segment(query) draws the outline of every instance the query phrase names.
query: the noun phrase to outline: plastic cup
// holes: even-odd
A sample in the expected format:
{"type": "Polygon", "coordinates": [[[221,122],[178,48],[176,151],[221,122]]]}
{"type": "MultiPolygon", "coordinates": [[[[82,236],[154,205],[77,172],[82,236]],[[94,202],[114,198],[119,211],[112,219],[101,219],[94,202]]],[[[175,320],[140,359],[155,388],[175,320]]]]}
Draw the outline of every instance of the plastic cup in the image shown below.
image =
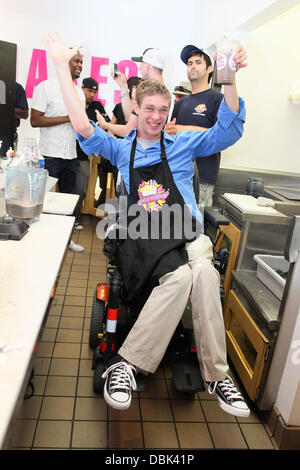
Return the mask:
{"type": "Polygon", "coordinates": [[[223,85],[229,85],[234,84],[235,80],[235,75],[237,68],[234,58],[236,54],[239,42],[235,38],[225,37],[216,41],[217,57],[216,63],[217,65],[217,76],[216,80],[218,84],[223,85]]]}

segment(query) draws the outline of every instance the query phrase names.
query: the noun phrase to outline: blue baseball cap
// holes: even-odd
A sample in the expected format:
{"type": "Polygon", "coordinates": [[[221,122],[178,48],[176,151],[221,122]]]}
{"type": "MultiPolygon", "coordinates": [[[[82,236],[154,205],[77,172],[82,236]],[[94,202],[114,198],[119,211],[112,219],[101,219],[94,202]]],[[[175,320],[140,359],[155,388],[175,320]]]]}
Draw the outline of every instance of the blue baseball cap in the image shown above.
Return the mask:
{"type": "Polygon", "coordinates": [[[187,64],[188,60],[192,53],[200,53],[204,55],[207,55],[211,62],[211,65],[214,65],[214,60],[211,54],[208,50],[204,49],[201,49],[196,46],[192,45],[187,45],[182,49],[181,54],[180,56],[182,61],[186,64],[187,64]]]}

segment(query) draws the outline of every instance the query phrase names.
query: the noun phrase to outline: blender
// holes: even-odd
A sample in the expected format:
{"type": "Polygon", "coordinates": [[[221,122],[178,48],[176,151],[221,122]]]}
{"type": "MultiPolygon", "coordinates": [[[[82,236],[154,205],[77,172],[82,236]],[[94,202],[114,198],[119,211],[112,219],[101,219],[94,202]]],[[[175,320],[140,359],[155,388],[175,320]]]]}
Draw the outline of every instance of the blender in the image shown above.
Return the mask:
{"type": "Polygon", "coordinates": [[[19,239],[27,232],[30,225],[38,220],[42,212],[48,171],[40,168],[32,167],[26,167],[18,166],[13,168],[8,167],[4,169],[5,179],[5,200],[7,216],[1,218],[0,223],[0,238],[8,238],[19,239]]]}

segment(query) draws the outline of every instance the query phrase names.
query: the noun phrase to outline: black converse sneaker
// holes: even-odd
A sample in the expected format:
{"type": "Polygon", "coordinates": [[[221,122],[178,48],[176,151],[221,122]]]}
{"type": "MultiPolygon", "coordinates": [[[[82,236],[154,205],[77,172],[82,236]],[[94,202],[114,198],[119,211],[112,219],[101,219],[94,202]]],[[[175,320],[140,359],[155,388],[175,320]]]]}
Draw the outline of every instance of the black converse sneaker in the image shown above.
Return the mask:
{"type": "Polygon", "coordinates": [[[223,381],[213,382],[203,382],[209,394],[216,394],[220,406],[224,411],[239,417],[248,417],[250,413],[250,410],[241,394],[237,388],[234,384],[231,378],[227,375],[223,381]]]}
{"type": "Polygon", "coordinates": [[[123,360],[112,365],[103,373],[102,378],[107,378],[104,387],[104,396],[105,400],[111,407],[116,409],[123,410],[129,408],[131,401],[131,390],[136,390],[137,387],[134,375],[136,372],[135,367],[129,364],[123,360]]]}

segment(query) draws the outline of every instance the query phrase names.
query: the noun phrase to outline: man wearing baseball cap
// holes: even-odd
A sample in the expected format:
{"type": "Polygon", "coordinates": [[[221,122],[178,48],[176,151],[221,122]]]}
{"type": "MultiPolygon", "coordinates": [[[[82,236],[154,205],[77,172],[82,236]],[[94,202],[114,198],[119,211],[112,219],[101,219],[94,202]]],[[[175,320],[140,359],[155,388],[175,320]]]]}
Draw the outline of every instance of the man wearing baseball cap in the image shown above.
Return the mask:
{"type": "MultiPolygon", "coordinates": [[[[204,130],[213,126],[217,120],[217,113],[220,105],[223,98],[223,94],[211,88],[209,84],[213,73],[214,60],[208,50],[199,48],[193,45],[187,45],[182,50],[180,55],[181,59],[187,66],[187,74],[191,84],[192,92],[187,98],[176,103],[171,118],[171,122],[166,126],[165,130],[169,133],[175,134],[181,130],[193,130],[195,131],[204,130]]],[[[199,194],[196,195],[199,204],[206,206],[212,206],[214,186],[216,183],[220,162],[220,152],[205,158],[197,158],[196,163],[199,174],[200,183],[199,194]]]]}
{"type": "Polygon", "coordinates": [[[163,82],[162,74],[164,69],[165,63],[163,56],[160,50],[156,48],[148,48],[143,52],[142,56],[138,57],[131,57],[132,61],[141,63],[140,68],[140,74],[143,79],[155,79],[163,82]]]}
{"type": "MultiPolygon", "coordinates": [[[[98,84],[96,80],[91,77],[82,79],[82,88],[86,101],[86,111],[87,115],[92,121],[97,122],[96,110],[100,112],[104,119],[110,120],[103,106],[100,101],[94,100],[98,90],[98,84]]],[[[82,196],[82,200],[85,197],[89,181],[90,174],[89,163],[89,156],[84,153],[77,141],[77,169],[76,188],[76,192],[82,196]]],[[[100,177],[100,185],[103,191],[102,192],[105,196],[107,174],[104,174],[102,178],[100,177]]],[[[81,225],[76,229],[80,229],[81,225]]]]}
{"type": "MultiPolygon", "coordinates": [[[[108,123],[102,118],[98,116],[98,124],[102,129],[111,131],[113,133],[121,137],[125,137],[129,132],[137,127],[137,116],[135,115],[131,101],[129,97],[129,91],[125,75],[118,71],[115,80],[120,85],[121,94],[120,96],[124,115],[127,122],[125,125],[112,124],[108,123]]],[[[163,70],[165,65],[165,61],[163,55],[159,49],[155,48],[147,48],[140,57],[131,57],[132,61],[140,63],[139,69],[142,80],[154,79],[163,83],[163,70]]]]}

